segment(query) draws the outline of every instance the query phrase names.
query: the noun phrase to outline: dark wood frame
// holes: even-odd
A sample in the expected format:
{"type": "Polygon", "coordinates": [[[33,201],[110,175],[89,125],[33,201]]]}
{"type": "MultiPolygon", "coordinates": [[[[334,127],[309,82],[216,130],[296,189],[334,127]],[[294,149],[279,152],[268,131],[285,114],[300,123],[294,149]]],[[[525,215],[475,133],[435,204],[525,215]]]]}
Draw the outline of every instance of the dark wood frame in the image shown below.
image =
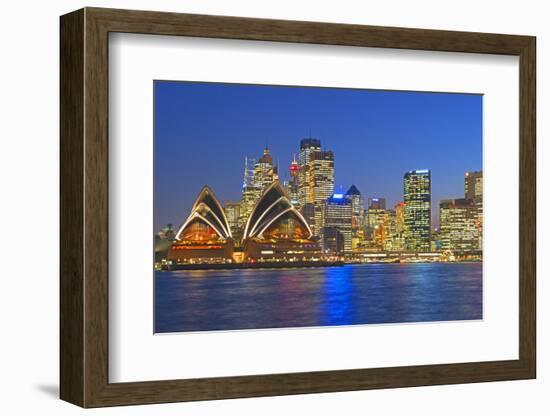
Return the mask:
{"type": "Polygon", "coordinates": [[[60,395],[63,400],[85,407],[91,407],[340,391],[536,378],[536,256],[536,234],[535,62],[536,42],[534,37],[522,36],[274,20],[91,8],[85,8],[60,17],[61,49],[60,54],[61,76],[60,106],[61,151],[60,336],[60,395]],[[108,383],[108,36],[109,32],[117,32],[357,46],[511,55],[520,56],[520,144],[520,235],[519,296],[519,360],[280,374],[126,383],[108,383]]]}

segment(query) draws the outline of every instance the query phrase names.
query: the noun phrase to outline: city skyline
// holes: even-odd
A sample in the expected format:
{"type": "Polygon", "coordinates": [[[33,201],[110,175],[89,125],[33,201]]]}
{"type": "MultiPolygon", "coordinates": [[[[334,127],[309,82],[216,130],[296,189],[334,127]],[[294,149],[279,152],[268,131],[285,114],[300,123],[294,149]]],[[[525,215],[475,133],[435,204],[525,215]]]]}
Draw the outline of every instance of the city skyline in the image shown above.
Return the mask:
{"type": "Polygon", "coordinates": [[[157,81],[154,85],[155,103],[154,257],[155,283],[155,332],[172,332],[465,320],[483,319],[483,233],[482,96],[474,95],[299,87],[157,81]],[[442,223],[435,228],[439,215],[442,223]]]}
{"type": "MultiPolygon", "coordinates": [[[[203,185],[210,185],[221,201],[237,201],[241,198],[244,157],[260,158],[263,147],[269,146],[274,164],[279,166],[279,177],[283,180],[290,179],[289,169],[294,157],[298,157],[300,142],[306,135],[290,138],[286,137],[288,128],[279,123],[277,133],[286,136],[275,141],[256,139],[251,126],[245,128],[234,119],[231,128],[220,129],[219,123],[205,123],[204,107],[211,98],[215,108],[206,112],[209,118],[228,112],[235,115],[235,108],[222,105],[248,98],[246,108],[257,107],[260,97],[264,102],[266,94],[271,96],[275,102],[293,97],[302,103],[306,101],[319,110],[335,106],[326,104],[327,98],[341,99],[344,92],[354,95],[349,101],[360,103],[361,112],[376,111],[384,120],[390,116],[381,107],[391,107],[394,114],[399,112],[396,103],[423,105],[424,112],[413,111],[417,117],[412,122],[410,114],[401,115],[415,128],[402,133],[403,123],[393,123],[385,128],[389,140],[376,140],[373,131],[381,132],[381,127],[374,122],[375,127],[364,135],[342,127],[340,136],[348,136],[349,140],[333,140],[315,132],[310,135],[321,140],[321,149],[334,151],[334,193],[345,193],[352,184],[358,188],[366,206],[368,198],[386,198],[389,209],[403,200],[403,175],[409,170],[430,169],[432,173],[432,196],[431,213],[432,223],[437,224],[440,201],[462,197],[464,188],[464,172],[481,170],[481,97],[470,95],[352,90],[338,90],[306,87],[307,94],[297,87],[275,87],[223,84],[171,83],[173,82],[155,82],[156,137],[155,192],[155,231],[169,223],[179,226],[192,204],[194,197],[203,185]],[[436,140],[433,135],[443,130],[457,135],[469,130],[474,133],[453,144],[456,149],[451,149],[446,139],[436,140]],[[440,108],[454,121],[442,129],[440,120],[437,126],[424,124],[426,117],[435,117],[434,112],[441,113],[440,108]],[[412,147],[408,153],[387,146],[403,135],[411,137],[412,147]],[[231,137],[247,136],[246,144],[227,147],[229,129],[231,137]],[[198,123],[195,116],[184,117],[191,103],[195,103],[202,116],[198,123]],[[216,166],[211,172],[201,168],[201,164],[216,166]],[[194,169],[201,173],[199,180],[190,172],[194,169]],[[422,134],[428,138],[428,147],[421,139],[422,134]],[[471,122],[467,128],[463,124],[467,118],[471,122]],[[189,136],[196,136],[199,140],[188,140],[189,136]],[[414,162],[427,161],[418,167],[414,162]],[[439,145],[437,149],[432,148],[435,141],[439,145]],[[318,97],[305,99],[312,94],[318,97]],[[435,157],[428,165],[427,159],[435,157]],[[197,95],[197,88],[204,92],[197,95]],[[375,111],[373,101],[378,103],[375,111]],[[219,94],[222,85],[224,94],[219,94]],[[208,141],[208,150],[203,144],[208,141]]],[[[341,111],[334,114],[335,119],[358,117],[358,113],[341,111]]],[[[333,126],[319,121],[319,126],[329,134],[333,126]]],[[[220,121],[228,118],[228,113],[220,121]]]]}

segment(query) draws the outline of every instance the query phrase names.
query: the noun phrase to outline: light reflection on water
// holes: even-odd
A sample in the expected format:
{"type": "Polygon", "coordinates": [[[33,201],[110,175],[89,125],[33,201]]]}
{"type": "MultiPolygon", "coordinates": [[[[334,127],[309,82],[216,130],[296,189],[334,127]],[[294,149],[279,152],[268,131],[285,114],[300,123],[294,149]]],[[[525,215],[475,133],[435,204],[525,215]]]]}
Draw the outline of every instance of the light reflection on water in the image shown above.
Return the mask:
{"type": "Polygon", "coordinates": [[[285,269],[201,270],[189,271],[155,272],[155,332],[172,332],[341,325],[462,320],[482,319],[482,263],[425,263],[420,264],[383,264],[349,265],[341,267],[285,269]]]}

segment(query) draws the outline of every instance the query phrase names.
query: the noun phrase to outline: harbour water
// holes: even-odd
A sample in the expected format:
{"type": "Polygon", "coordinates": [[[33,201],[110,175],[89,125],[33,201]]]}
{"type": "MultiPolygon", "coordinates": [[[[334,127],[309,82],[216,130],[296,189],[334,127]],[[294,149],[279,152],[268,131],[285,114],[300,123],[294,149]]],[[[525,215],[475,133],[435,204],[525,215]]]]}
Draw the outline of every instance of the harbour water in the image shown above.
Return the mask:
{"type": "Polygon", "coordinates": [[[365,324],[469,320],[482,319],[482,263],[400,263],[396,264],[361,264],[338,267],[270,269],[160,271],[155,271],[155,333],[272,328],[307,327],[365,324]]]}

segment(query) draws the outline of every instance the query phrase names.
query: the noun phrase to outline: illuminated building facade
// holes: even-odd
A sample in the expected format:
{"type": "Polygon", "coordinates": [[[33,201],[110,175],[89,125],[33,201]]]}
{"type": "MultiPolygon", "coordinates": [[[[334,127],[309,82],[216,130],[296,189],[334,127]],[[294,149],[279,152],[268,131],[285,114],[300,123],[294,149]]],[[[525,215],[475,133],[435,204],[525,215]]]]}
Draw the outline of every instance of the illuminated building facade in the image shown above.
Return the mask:
{"type": "Polygon", "coordinates": [[[314,204],[314,221],[312,225],[313,231],[315,235],[319,235],[323,225],[322,220],[322,214],[324,202],[334,194],[334,153],[331,151],[317,151],[310,154],[310,169],[309,178],[310,182],[309,199],[309,203],[314,204]]]}
{"type": "Polygon", "coordinates": [[[403,233],[404,229],[404,214],[405,206],[404,202],[400,202],[395,205],[394,210],[395,208],[396,222],[396,233],[400,233],[399,234],[403,233]]]}
{"type": "Polygon", "coordinates": [[[241,202],[239,201],[226,201],[224,204],[224,211],[231,231],[234,236],[239,233],[240,226],[240,222],[241,214],[240,216],[241,202]]]}
{"type": "Polygon", "coordinates": [[[479,250],[483,249],[482,248],[483,241],[483,175],[482,171],[475,171],[471,172],[466,172],[464,185],[465,191],[465,198],[473,200],[476,207],[477,213],[477,217],[479,225],[479,250]]]}
{"type": "Polygon", "coordinates": [[[291,203],[298,208],[300,207],[299,192],[299,181],[300,167],[294,154],[293,160],[289,168],[290,179],[288,185],[288,189],[291,203]]]}
{"type": "Polygon", "coordinates": [[[277,169],[273,164],[273,159],[267,146],[263,152],[262,156],[258,160],[251,158],[245,158],[245,164],[239,222],[239,228],[243,228],[254,207],[266,189],[272,184],[274,180],[278,179],[277,169]]]}
{"type": "Polygon", "coordinates": [[[352,209],[352,229],[354,233],[361,229],[363,225],[364,200],[360,192],[355,185],[351,185],[351,186],[346,193],[346,197],[351,201],[352,209]]]}
{"type": "Polygon", "coordinates": [[[350,253],[352,249],[352,202],[342,194],[335,194],[324,201],[322,214],[323,220],[322,236],[323,238],[323,249],[325,253],[329,253],[339,254],[350,253]]]}
{"type": "Polygon", "coordinates": [[[298,183],[299,187],[298,192],[298,199],[300,206],[310,202],[310,157],[313,152],[321,151],[321,144],[319,139],[311,138],[306,138],[301,140],[300,145],[299,157],[298,161],[299,165],[298,183]]]}
{"type": "Polygon", "coordinates": [[[465,252],[478,251],[480,248],[481,229],[478,216],[478,210],[475,201],[472,199],[464,198],[460,199],[444,200],[440,202],[440,233],[441,249],[453,252],[465,252]]]}
{"type": "Polygon", "coordinates": [[[259,189],[259,195],[261,196],[266,189],[272,184],[274,172],[273,161],[268,148],[266,147],[263,152],[263,154],[258,160],[254,167],[253,182],[255,187],[259,189]]]}
{"type": "Polygon", "coordinates": [[[404,214],[404,234],[406,249],[412,251],[424,252],[430,250],[431,238],[431,170],[413,170],[404,174],[404,201],[405,205],[404,214]]]}
{"type": "Polygon", "coordinates": [[[479,199],[481,200],[483,195],[483,176],[482,171],[475,171],[471,172],[466,172],[465,175],[464,186],[465,194],[465,198],[474,200],[479,199]]]}
{"type": "Polygon", "coordinates": [[[375,226],[373,234],[373,240],[376,246],[379,250],[383,250],[390,251],[394,250],[394,238],[396,234],[396,215],[395,211],[391,210],[385,210],[380,216],[379,223],[375,226]]]}
{"type": "Polygon", "coordinates": [[[261,194],[259,188],[254,183],[254,175],[256,160],[252,158],[245,157],[245,165],[243,177],[241,204],[239,211],[239,227],[243,228],[248,218],[261,194]]]}
{"type": "Polygon", "coordinates": [[[365,230],[367,238],[374,240],[374,233],[376,229],[381,222],[386,211],[386,198],[380,198],[376,197],[374,198],[368,198],[368,206],[366,212],[366,219],[365,230]]]}
{"type": "Polygon", "coordinates": [[[199,194],[193,205],[191,212],[179,229],[175,236],[175,240],[168,252],[167,259],[177,264],[196,263],[223,263],[231,260],[233,252],[233,242],[232,233],[227,218],[221,205],[212,191],[206,185],[199,194]]]}
{"type": "Polygon", "coordinates": [[[400,202],[395,205],[394,209],[395,213],[395,233],[392,239],[392,250],[397,251],[401,251],[405,249],[404,236],[404,216],[405,206],[404,202],[400,202]]]}
{"type": "Polygon", "coordinates": [[[254,208],[245,226],[243,237],[243,245],[246,259],[250,261],[303,261],[320,258],[321,252],[319,245],[312,238],[313,234],[309,225],[302,215],[292,204],[287,194],[279,181],[275,181],[264,193],[254,208]]]}
{"type": "Polygon", "coordinates": [[[310,171],[309,178],[310,182],[309,189],[309,202],[315,204],[320,203],[331,197],[334,191],[334,153],[331,151],[318,151],[312,153],[310,156],[310,171]]]}

